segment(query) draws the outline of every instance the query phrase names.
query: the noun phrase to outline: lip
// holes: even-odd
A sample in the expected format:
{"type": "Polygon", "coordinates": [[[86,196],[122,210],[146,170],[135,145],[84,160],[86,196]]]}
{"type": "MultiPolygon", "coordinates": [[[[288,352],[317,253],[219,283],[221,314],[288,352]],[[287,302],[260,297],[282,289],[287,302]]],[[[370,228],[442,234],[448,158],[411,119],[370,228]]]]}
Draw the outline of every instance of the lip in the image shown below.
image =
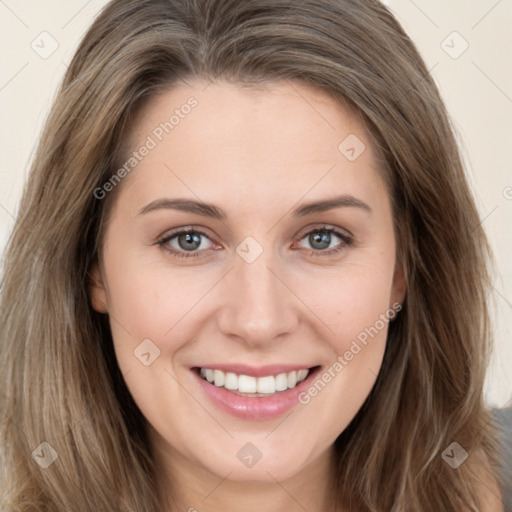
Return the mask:
{"type": "Polygon", "coordinates": [[[222,387],[218,387],[202,378],[199,374],[199,367],[191,368],[192,372],[206,395],[218,408],[238,418],[255,421],[267,420],[280,417],[299,403],[298,395],[310,386],[310,382],[314,375],[320,370],[320,366],[275,365],[255,368],[244,365],[214,365],[212,366],[203,366],[203,368],[216,369],[228,372],[253,376],[261,376],[276,375],[302,369],[310,369],[308,376],[294,388],[279,392],[272,396],[264,397],[246,397],[237,395],[222,387]]]}

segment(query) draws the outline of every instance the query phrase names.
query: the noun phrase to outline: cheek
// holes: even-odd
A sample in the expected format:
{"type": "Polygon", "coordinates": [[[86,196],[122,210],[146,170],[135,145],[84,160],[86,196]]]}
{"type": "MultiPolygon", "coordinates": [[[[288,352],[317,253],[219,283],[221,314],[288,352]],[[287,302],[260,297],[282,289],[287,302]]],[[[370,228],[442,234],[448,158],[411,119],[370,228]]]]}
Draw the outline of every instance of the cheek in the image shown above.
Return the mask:
{"type": "Polygon", "coordinates": [[[177,268],[170,270],[171,264],[153,255],[149,258],[134,251],[123,251],[118,249],[109,252],[109,259],[105,261],[105,272],[108,277],[108,287],[109,291],[108,304],[114,342],[119,364],[122,370],[130,369],[134,364],[134,350],[145,340],[150,339],[160,351],[161,358],[158,363],[162,362],[166,356],[170,357],[193,338],[204,320],[202,316],[211,305],[208,301],[208,294],[217,284],[223,272],[205,271],[177,268]]]}
{"type": "MultiPolygon", "coordinates": [[[[323,279],[321,287],[309,287],[307,304],[329,329],[330,334],[323,338],[329,345],[331,356],[304,394],[300,397],[300,401],[318,420],[334,438],[345,428],[355,415],[370,392],[380,370],[385,349],[389,323],[396,314],[390,307],[390,296],[393,272],[393,261],[391,257],[376,264],[361,261],[344,269],[331,279],[323,279]],[[337,405],[330,408],[324,406],[327,404],[337,405]]],[[[299,293],[305,294],[307,290],[303,289],[299,293]]]]}
{"type": "Polygon", "coordinates": [[[330,334],[327,338],[337,353],[342,353],[350,348],[351,341],[359,337],[364,338],[361,334],[376,324],[379,330],[385,330],[381,324],[382,315],[386,315],[390,306],[390,296],[392,284],[393,264],[383,264],[375,265],[362,263],[347,267],[332,273],[332,278],[322,278],[320,286],[313,286],[314,282],[301,280],[301,287],[297,288],[298,294],[306,298],[305,302],[322,323],[327,327],[330,334]]]}

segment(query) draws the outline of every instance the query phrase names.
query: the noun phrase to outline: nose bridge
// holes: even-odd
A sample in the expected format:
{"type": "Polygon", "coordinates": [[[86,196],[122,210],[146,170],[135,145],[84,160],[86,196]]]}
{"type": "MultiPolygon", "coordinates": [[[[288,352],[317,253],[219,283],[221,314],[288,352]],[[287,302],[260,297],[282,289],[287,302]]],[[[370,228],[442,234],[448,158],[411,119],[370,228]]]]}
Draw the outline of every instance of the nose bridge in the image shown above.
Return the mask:
{"type": "Polygon", "coordinates": [[[249,236],[237,248],[237,253],[233,269],[230,273],[226,298],[223,304],[223,310],[220,314],[220,327],[225,335],[236,335],[251,344],[265,343],[271,341],[279,335],[292,331],[297,320],[294,311],[291,293],[275,274],[279,274],[279,267],[274,252],[269,248],[265,249],[249,236]]]}

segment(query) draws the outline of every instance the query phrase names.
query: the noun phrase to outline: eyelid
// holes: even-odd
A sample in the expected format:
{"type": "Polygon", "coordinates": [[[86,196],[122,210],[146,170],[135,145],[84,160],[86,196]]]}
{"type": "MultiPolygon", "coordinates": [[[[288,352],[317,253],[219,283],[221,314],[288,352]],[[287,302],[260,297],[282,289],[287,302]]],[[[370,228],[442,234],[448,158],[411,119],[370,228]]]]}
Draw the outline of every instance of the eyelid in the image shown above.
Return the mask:
{"type": "Polygon", "coordinates": [[[342,231],[346,233],[350,237],[354,236],[348,229],[337,226],[333,224],[329,224],[328,222],[314,222],[313,224],[309,224],[303,228],[298,231],[298,233],[304,232],[306,234],[317,229],[334,229],[337,231],[342,231]]]}
{"type": "MultiPolygon", "coordinates": [[[[206,249],[190,251],[179,250],[169,246],[166,247],[170,240],[182,234],[192,233],[200,235],[207,238],[214,245],[221,245],[216,242],[214,238],[207,233],[205,228],[192,225],[188,225],[166,232],[157,239],[155,243],[172,255],[176,257],[189,258],[196,258],[206,251],[206,249]]],[[[307,226],[301,229],[302,234],[294,236],[293,246],[312,232],[324,230],[338,237],[342,242],[334,248],[322,250],[308,249],[314,254],[318,256],[326,256],[341,251],[343,247],[339,246],[352,246],[354,242],[354,237],[348,230],[324,223],[307,226]]]]}
{"type": "Polygon", "coordinates": [[[312,231],[329,230],[339,233],[347,238],[354,239],[354,236],[348,229],[326,223],[315,223],[300,229],[294,237],[295,240],[299,240],[312,231]]]}
{"type": "Polygon", "coordinates": [[[192,233],[201,235],[207,238],[214,244],[219,245],[212,236],[208,233],[206,229],[202,227],[197,227],[193,225],[189,225],[165,232],[165,233],[157,238],[156,243],[161,244],[165,243],[179,235],[183,234],[192,233]]]}

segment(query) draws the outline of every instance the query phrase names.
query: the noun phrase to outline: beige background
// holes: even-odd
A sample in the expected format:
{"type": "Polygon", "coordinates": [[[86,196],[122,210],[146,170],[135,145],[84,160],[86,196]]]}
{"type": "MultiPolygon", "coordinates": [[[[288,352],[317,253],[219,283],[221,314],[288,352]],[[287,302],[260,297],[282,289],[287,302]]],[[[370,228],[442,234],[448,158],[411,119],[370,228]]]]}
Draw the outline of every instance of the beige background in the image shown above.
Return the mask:
{"type": "MultiPolygon", "coordinates": [[[[510,226],[512,218],[512,0],[388,0],[388,4],[418,47],[437,82],[459,133],[468,168],[468,175],[475,194],[483,223],[495,252],[497,267],[493,296],[496,346],[495,356],[489,371],[486,394],[488,403],[494,406],[510,405],[512,397],[512,230],[510,226]]],[[[55,91],[79,41],[97,13],[105,4],[105,0],[0,0],[0,108],[2,121],[0,127],[0,252],[4,247],[13,224],[32,152],[55,91]]]]}

